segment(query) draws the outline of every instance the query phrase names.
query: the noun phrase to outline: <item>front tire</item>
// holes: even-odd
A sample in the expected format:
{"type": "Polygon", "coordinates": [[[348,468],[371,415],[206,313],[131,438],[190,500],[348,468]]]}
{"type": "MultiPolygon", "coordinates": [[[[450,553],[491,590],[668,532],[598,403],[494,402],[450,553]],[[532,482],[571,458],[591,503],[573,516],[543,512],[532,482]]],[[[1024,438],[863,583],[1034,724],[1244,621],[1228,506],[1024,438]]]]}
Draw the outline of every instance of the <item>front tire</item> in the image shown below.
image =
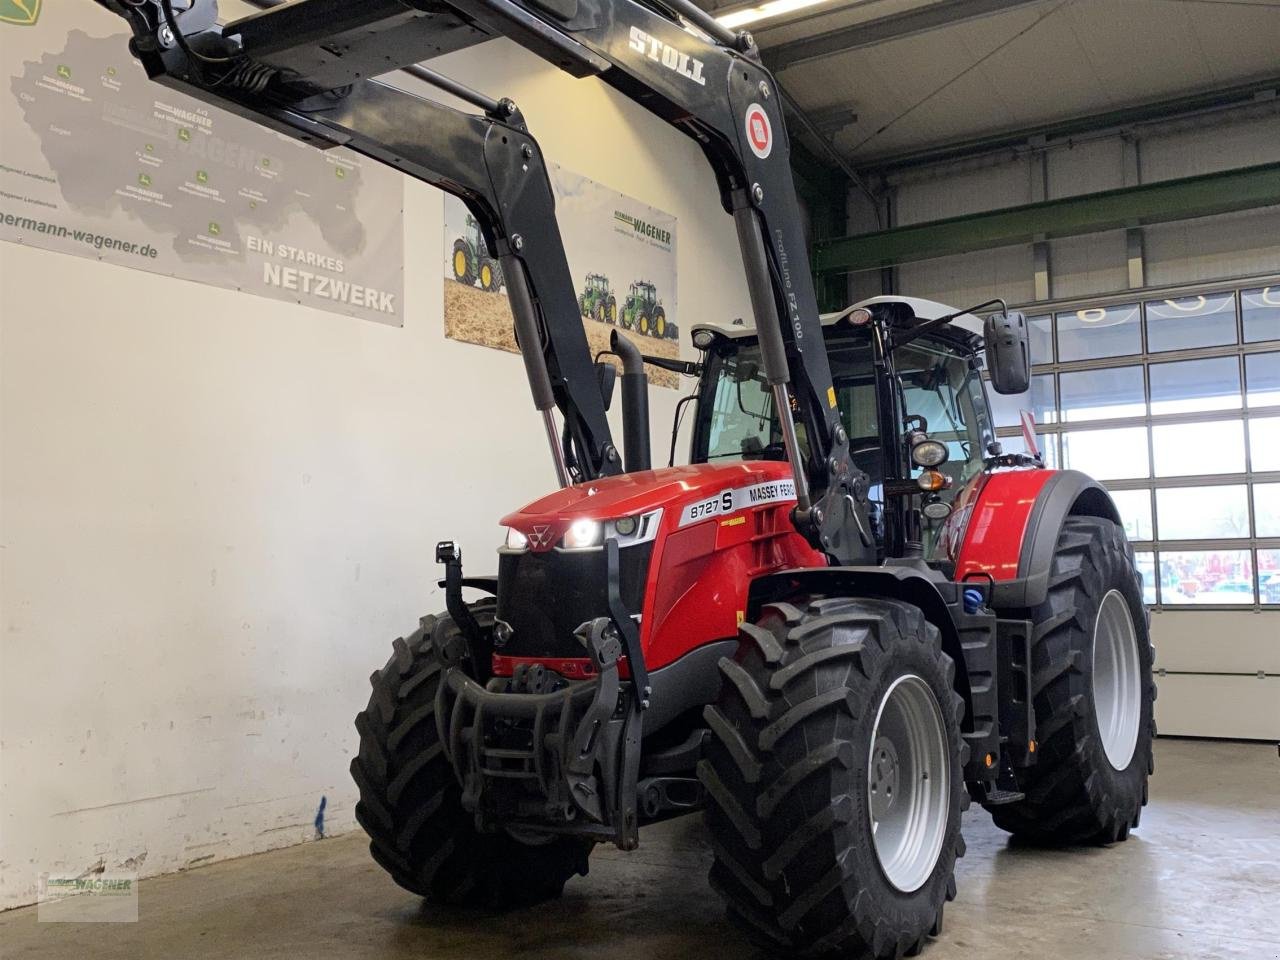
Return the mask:
{"type": "Polygon", "coordinates": [[[961,779],[966,750],[959,727],[963,704],[953,690],[954,664],[942,650],[938,631],[916,607],[891,600],[831,598],[810,602],[805,609],[783,602],[767,606],[757,624],[744,624],[738,656],[721,660],[722,688],[718,703],[704,711],[712,736],[698,772],[708,794],[707,819],[715,854],[710,881],[726,901],[731,916],[755,939],[776,948],[880,958],[918,951],[927,937],[941,931],[944,902],[955,897],[954,865],[964,851],[959,815],[969,802],[961,779]],[[917,710],[922,724],[892,721],[917,710]]]}
{"type": "Polygon", "coordinates": [[[474,286],[475,276],[472,267],[472,259],[470,251],[465,241],[457,238],[453,246],[453,256],[452,261],[454,280],[467,286],[474,286]]]}
{"type": "Polygon", "coordinates": [[[1053,844],[1122,842],[1137,825],[1148,796],[1148,777],[1153,771],[1154,703],[1153,658],[1139,578],[1130,549],[1120,528],[1110,520],[1092,517],[1068,517],[1058,538],[1046,600],[1028,614],[1034,625],[1032,644],[1032,682],[1037,730],[1037,763],[1026,771],[1021,787],[1027,796],[1020,802],[990,808],[996,826],[1032,842],[1053,844]]]}
{"type": "MultiPolygon", "coordinates": [[[[413,634],[395,641],[390,661],[371,677],[373,690],[368,706],[355,718],[360,737],[359,753],[349,767],[361,795],[354,814],[370,838],[370,853],[400,886],[433,902],[501,909],[532,904],[560,896],[566,881],[575,874],[586,875],[591,841],[560,837],[542,845],[528,845],[507,834],[482,834],[475,831],[474,818],[462,807],[461,790],[440,745],[434,708],[436,692],[443,674],[442,649],[458,640],[459,630],[451,618],[427,616],[413,634]]],[[[492,627],[495,602],[486,599],[471,607],[482,627],[492,627]]]]}

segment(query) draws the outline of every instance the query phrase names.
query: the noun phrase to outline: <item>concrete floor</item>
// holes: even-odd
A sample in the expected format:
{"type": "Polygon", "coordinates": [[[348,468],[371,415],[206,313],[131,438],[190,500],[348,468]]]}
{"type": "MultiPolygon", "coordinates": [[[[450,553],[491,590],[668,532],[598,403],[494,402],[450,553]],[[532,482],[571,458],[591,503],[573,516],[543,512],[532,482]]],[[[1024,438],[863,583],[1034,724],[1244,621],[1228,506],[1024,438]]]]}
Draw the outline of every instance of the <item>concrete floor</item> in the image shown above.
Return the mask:
{"type": "MultiPolygon", "coordinates": [[[[351,835],[145,881],[141,888],[137,924],[39,924],[33,907],[0,914],[0,955],[6,960],[91,956],[99,960],[265,960],[269,958],[412,960],[597,957],[609,953],[632,958],[761,957],[739,939],[705,880],[710,855],[698,817],[687,817],[646,831],[640,851],[627,855],[603,846],[593,856],[590,877],[571,880],[562,901],[502,917],[452,912],[432,916],[370,861],[362,835],[351,835]]],[[[1051,851],[1017,848],[977,808],[966,817],[967,855],[958,867],[959,899],[948,907],[945,934],[926,949],[925,960],[983,956],[1115,960],[1280,958],[1280,769],[1275,746],[1164,740],[1157,743],[1157,773],[1141,828],[1128,842],[1110,849],[1051,851]]]]}

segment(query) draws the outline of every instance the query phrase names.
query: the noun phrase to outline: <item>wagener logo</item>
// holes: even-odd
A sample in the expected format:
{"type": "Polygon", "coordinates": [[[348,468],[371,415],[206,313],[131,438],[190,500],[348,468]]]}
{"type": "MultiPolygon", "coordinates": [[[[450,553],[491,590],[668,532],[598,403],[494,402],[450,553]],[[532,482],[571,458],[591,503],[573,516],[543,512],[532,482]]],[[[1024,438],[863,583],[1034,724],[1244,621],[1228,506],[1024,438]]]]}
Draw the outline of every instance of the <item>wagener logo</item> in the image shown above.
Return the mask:
{"type": "Polygon", "coordinates": [[[35,24],[38,19],[41,10],[42,0],[0,0],[0,22],[26,26],[35,24]]]}
{"type": "Polygon", "coordinates": [[[703,75],[704,63],[650,35],[637,27],[631,26],[629,37],[629,46],[635,51],[700,85],[705,85],[705,79],[703,75]]]}

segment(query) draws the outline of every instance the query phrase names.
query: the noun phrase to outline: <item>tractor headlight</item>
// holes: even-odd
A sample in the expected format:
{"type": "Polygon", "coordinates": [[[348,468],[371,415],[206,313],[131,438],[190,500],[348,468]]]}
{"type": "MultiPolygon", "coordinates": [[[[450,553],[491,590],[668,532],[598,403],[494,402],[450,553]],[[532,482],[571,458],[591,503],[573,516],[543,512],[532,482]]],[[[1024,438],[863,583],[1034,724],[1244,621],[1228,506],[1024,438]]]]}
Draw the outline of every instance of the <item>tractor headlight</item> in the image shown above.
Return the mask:
{"type": "Polygon", "coordinates": [[[519,531],[513,528],[508,527],[506,533],[506,539],[505,544],[506,548],[510,550],[519,551],[527,549],[529,542],[527,537],[519,531]]]}
{"type": "Polygon", "coordinates": [[[949,452],[947,446],[941,441],[925,439],[914,444],[911,449],[911,459],[915,465],[924,468],[935,468],[947,462],[949,458],[949,452]]]}
{"type": "Polygon", "coordinates": [[[562,541],[564,549],[585,549],[599,546],[603,539],[603,526],[601,522],[591,519],[583,518],[574,521],[564,535],[562,541]]]}
{"type": "Polygon", "coordinates": [[[706,329],[698,329],[693,332],[692,337],[692,341],[695,348],[701,351],[705,351],[711,347],[715,339],[715,335],[713,331],[706,329]]]}

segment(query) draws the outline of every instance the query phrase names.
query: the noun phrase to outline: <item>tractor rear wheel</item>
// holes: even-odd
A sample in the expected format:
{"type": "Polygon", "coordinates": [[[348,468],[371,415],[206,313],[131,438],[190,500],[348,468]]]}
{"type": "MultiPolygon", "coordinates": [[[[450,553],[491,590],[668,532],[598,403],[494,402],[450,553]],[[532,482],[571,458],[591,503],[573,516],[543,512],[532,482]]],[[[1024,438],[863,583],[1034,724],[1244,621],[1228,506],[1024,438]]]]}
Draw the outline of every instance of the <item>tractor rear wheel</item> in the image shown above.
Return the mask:
{"type": "Polygon", "coordinates": [[[453,272],[455,280],[467,286],[473,285],[475,277],[472,267],[472,260],[470,251],[465,241],[457,238],[453,246],[453,272]]]}
{"type": "Polygon", "coordinates": [[[1091,517],[1068,517],[1059,536],[1045,602],[1027,614],[1034,624],[1032,643],[1032,683],[1037,731],[1037,763],[1027,770],[1021,785],[1025,800],[989,808],[996,826],[1038,844],[1105,843],[1123,841],[1137,825],[1148,796],[1148,777],[1153,771],[1154,703],[1153,658],[1139,578],[1131,551],[1119,527],[1110,520],[1091,517]]]}
{"type": "Polygon", "coordinates": [[[959,729],[964,704],[953,690],[954,664],[941,648],[939,632],[915,606],[891,600],[827,598],[800,607],[783,602],[766,606],[758,623],[743,625],[738,656],[721,660],[722,686],[719,701],[704,712],[712,736],[697,772],[708,794],[707,820],[715,856],[710,881],[727,902],[729,913],[756,939],[778,949],[882,958],[914,952],[941,929],[944,902],[955,897],[954,862],[964,851],[959,818],[969,801],[961,778],[966,749],[959,729]]]}
{"type": "MultiPolygon", "coordinates": [[[[349,768],[360,792],[355,817],[369,835],[371,855],[400,886],[433,902],[501,908],[526,905],[560,896],[565,882],[575,874],[586,875],[591,842],[567,837],[529,845],[505,833],[483,834],[475,830],[474,819],[462,806],[461,789],[440,745],[434,708],[436,692],[442,677],[441,650],[460,633],[450,616],[424,617],[417,632],[395,641],[391,660],[371,677],[373,690],[368,706],[355,718],[360,737],[359,753],[349,768]]],[[[471,607],[481,626],[492,626],[495,601],[485,600],[471,607]]]]}

